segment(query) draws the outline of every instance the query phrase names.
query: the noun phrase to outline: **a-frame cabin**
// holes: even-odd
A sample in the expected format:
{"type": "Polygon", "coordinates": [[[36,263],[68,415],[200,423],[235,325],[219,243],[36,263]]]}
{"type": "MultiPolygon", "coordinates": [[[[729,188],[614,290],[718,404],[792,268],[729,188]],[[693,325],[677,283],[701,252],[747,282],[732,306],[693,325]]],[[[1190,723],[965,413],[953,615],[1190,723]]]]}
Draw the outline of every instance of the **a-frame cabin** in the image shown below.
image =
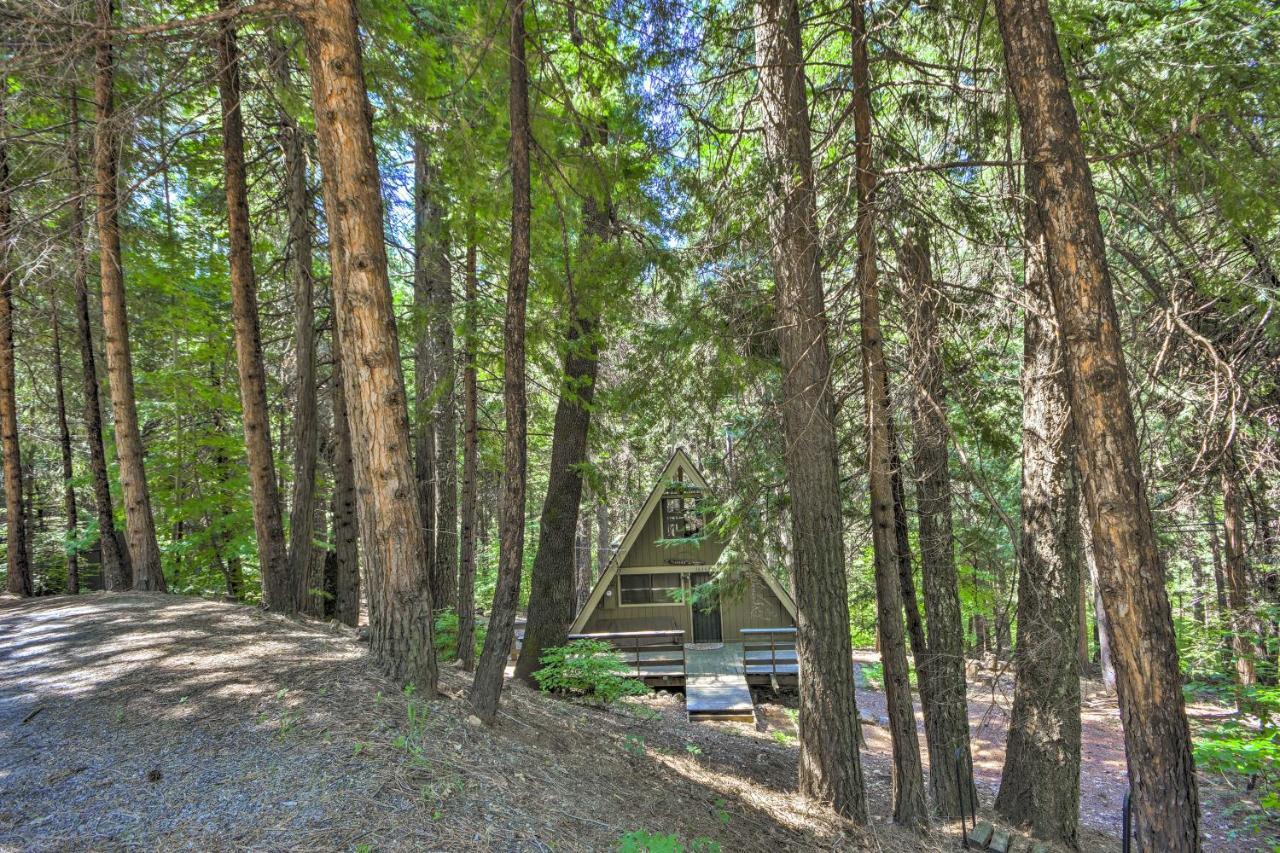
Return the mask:
{"type": "Polygon", "coordinates": [[[692,653],[720,648],[752,683],[794,683],[797,674],[794,641],[796,606],[790,593],[769,573],[722,564],[729,542],[706,525],[705,502],[712,495],[705,477],[682,448],[674,451],[573,623],[570,634],[608,639],[634,659],[637,673],[652,683],[683,683],[687,671],[692,683],[697,665],[692,653]],[[733,583],[719,583],[719,577],[734,577],[733,583]]]}

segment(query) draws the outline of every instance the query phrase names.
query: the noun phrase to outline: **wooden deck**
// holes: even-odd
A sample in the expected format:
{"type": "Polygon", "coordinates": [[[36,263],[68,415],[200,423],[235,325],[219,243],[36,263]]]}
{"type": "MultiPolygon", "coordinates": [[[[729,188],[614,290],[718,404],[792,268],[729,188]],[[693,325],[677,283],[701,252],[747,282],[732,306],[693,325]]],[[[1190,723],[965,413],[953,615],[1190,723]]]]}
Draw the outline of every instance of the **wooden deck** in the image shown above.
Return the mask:
{"type": "Polygon", "coordinates": [[[685,691],[687,715],[690,720],[707,720],[712,719],[754,722],[754,705],[743,660],[743,647],[741,643],[724,643],[720,649],[696,649],[685,646],[686,662],[685,691]]]}

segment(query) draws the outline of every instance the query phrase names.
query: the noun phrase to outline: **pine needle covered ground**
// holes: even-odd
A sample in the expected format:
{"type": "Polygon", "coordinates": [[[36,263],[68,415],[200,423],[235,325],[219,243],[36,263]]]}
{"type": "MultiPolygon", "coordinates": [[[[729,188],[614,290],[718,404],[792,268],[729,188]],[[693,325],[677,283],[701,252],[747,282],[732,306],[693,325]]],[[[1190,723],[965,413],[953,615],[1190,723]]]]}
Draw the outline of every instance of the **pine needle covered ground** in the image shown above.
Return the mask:
{"type": "MultiPolygon", "coordinates": [[[[889,826],[888,742],[868,726],[869,751],[864,757],[874,818],[870,832],[856,829],[793,796],[796,750],[783,731],[787,717],[774,705],[760,727],[685,723],[678,698],[658,695],[621,711],[599,711],[546,697],[512,684],[504,696],[499,726],[492,731],[469,723],[465,675],[446,666],[439,698],[426,700],[398,689],[369,669],[365,647],[350,630],[268,615],[248,607],[177,596],[131,593],[0,602],[0,847],[8,849],[255,849],[608,850],[633,831],[676,835],[685,845],[709,838],[727,851],[824,849],[905,851],[956,848],[954,827],[939,827],[931,840],[920,840],[889,826]]],[[[1104,836],[1085,830],[1083,849],[1114,849],[1104,836]]]]}

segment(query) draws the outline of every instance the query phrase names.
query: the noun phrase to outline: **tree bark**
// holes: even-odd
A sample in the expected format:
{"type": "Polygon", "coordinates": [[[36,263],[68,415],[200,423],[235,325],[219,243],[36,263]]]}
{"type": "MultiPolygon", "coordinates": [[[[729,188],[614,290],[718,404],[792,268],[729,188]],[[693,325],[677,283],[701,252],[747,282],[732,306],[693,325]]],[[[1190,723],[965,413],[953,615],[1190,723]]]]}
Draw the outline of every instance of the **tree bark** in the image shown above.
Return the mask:
{"type": "Polygon", "coordinates": [[[860,824],[867,821],[864,781],[857,746],[859,739],[852,668],[834,402],[830,388],[831,365],[817,237],[817,214],[799,10],[796,0],[756,0],[754,14],[755,48],[764,125],[769,224],[782,375],[784,458],[793,512],[795,559],[793,573],[797,605],[797,652],[801,670],[799,722],[799,786],[802,796],[832,805],[836,812],[860,824]]]}
{"type": "MultiPolygon", "coordinates": [[[[13,305],[12,296],[15,276],[12,256],[15,243],[10,196],[11,191],[6,139],[0,135],[0,439],[3,445],[3,460],[6,500],[7,592],[30,597],[34,592],[24,504],[22,466],[17,414],[15,358],[13,331],[13,305]]],[[[4,132],[5,111],[4,104],[5,91],[0,91],[0,133],[4,132]]],[[[0,86],[8,84],[0,77],[0,86]]]]}
{"type": "Polygon", "coordinates": [[[511,243],[504,331],[504,406],[506,422],[503,458],[500,545],[498,576],[489,624],[471,695],[473,713],[484,723],[491,726],[496,718],[506,662],[512,642],[515,611],[518,603],[524,550],[527,446],[527,413],[525,379],[525,323],[530,264],[530,228],[531,224],[529,91],[525,46],[525,0],[509,0],[510,25],[509,40],[509,114],[512,187],[511,243]]]}
{"type": "Polygon", "coordinates": [[[953,548],[952,513],[942,349],[937,313],[943,297],[932,275],[928,232],[919,230],[904,240],[902,260],[914,311],[909,325],[910,371],[914,379],[912,414],[914,444],[913,461],[919,516],[919,536],[928,648],[924,661],[917,655],[917,671],[928,671],[929,691],[923,679],[919,679],[930,755],[930,787],[937,815],[955,817],[976,802],[972,771],[964,663],[964,637],[953,548]]]}
{"type": "MultiPolygon", "coordinates": [[[[292,423],[293,453],[293,475],[287,556],[287,580],[292,587],[293,609],[302,608],[310,599],[306,583],[314,560],[316,474],[319,445],[316,367],[315,290],[313,263],[314,232],[311,220],[312,201],[307,182],[306,142],[304,130],[282,105],[277,113],[278,136],[283,158],[288,229],[287,256],[294,300],[295,379],[297,394],[292,423]]],[[[287,48],[274,33],[271,37],[271,64],[276,86],[283,94],[292,87],[287,48]]]]}
{"type": "MultiPolygon", "coordinates": [[[[564,644],[575,613],[576,557],[575,547],[583,487],[582,465],[586,462],[589,431],[601,340],[598,330],[601,302],[597,287],[589,287],[584,294],[570,277],[567,281],[568,297],[562,379],[554,424],[548,487],[540,519],[539,542],[532,570],[526,634],[515,671],[516,676],[536,687],[533,673],[540,668],[540,657],[546,649],[564,644]]],[[[585,259],[610,239],[613,211],[609,197],[598,198],[589,192],[583,200],[583,238],[579,253],[585,259]]],[[[589,152],[595,145],[594,135],[590,128],[583,128],[582,147],[589,152]]],[[[599,143],[607,146],[607,128],[600,128],[599,143]]],[[[581,268],[595,269],[588,261],[581,268]]]]}
{"type": "MultiPolygon", "coordinates": [[[[354,627],[360,622],[360,579],[357,508],[357,501],[351,431],[348,418],[341,360],[335,356],[333,371],[333,423],[334,427],[333,468],[334,487],[332,501],[335,569],[336,573],[334,618],[341,623],[354,627]]],[[[334,349],[335,355],[340,350],[335,341],[334,349]]]]}
{"type": "Polygon", "coordinates": [[[166,591],[144,463],[144,452],[138,420],[130,346],[118,216],[118,160],[114,111],[114,63],[111,36],[114,0],[96,0],[98,37],[95,52],[95,100],[97,116],[95,131],[95,161],[101,292],[109,383],[115,429],[116,446],[134,590],[166,591]]]}
{"type": "Polygon", "coordinates": [[[1078,539],[1079,509],[1078,486],[1073,459],[1074,441],[1057,330],[1049,295],[1047,257],[1038,212],[1030,205],[1024,216],[1026,232],[1025,309],[1022,377],[1023,399],[1021,515],[1022,519],[1017,608],[1018,633],[1014,656],[1016,677],[1014,701],[1001,783],[995,807],[1012,824],[1029,827],[1035,836],[1075,849],[1077,845],[1081,735],[1078,658],[1073,654],[1077,641],[1080,573],[1078,539]]]}
{"type": "Polygon", "coordinates": [[[371,653],[382,670],[395,681],[412,683],[427,694],[435,692],[437,673],[432,631],[430,589],[423,572],[427,555],[415,494],[406,399],[388,272],[379,175],[372,135],[371,110],[365,89],[356,12],[353,0],[314,0],[301,15],[307,42],[330,243],[333,306],[347,415],[351,431],[362,551],[369,579],[371,653]]]}
{"type": "Polygon", "coordinates": [[[1248,570],[1245,552],[1244,531],[1244,502],[1234,448],[1227,444],[1223,449],[1224,459],[1220,471],[1223,499],[1223,517],[1225,565],[1225,576],[1227,583],[1227,600],[1231,618],[1231,642],[1237,685],[1248,688],[1257,682],[1255,641],[1258,626],[1251,615],[1248,570]]]}
{"type": "Polygon", "coordinates": [[[1072,414],[1102,596],[1111,634],[1139,850],[1199,851],[1199,801],[1174,630],[1143,477],[1114,300],[1092,181],[1047,0],[996,0],[1011,90],[1019,114],[1024,156],[1029,160],[1029,187],[1039,209],[1049,260],[1049,282],[1062,341],[1072,414]]]}
{"type": "Polygon", "coordinates": [[[434,596],[440,586],[434,577],[436,528],[435,416],[434,399],[438,355],[432,337],[431,313],[434,309],[433,292],[449,274],[447,255],[438,248],[443,214],[432,194],[438,177],[430,158],[430,149],[424,133],[420,131],[414,138],[415,181],[414,190],[414,244],[415,252],[413,317],[414,321],[414,457],[417,495],[427,557],[423,568],[432,587],[434,608],[442,605],[434,596]]]}
{"type": "Polygon", "coordinates": [[[58,298],[56,292],[51,295],[52,304],[51,321],[53,336],[53,362],[55,385],[56,414],[59,432],[64,494],[64,503],[68,540],[66,547],[66,566],[67,572],[66,593],[79,594],[80,581],[79,574],[78,545],[73,544],[78,537],[78,516],[76,496],[73,483],[74,475],[71,436],[67,416],[61,342],[61,321],[58,298]]]}
{"type": "Polygon", "coordinates": [[[603,572],[612,554],[612,535],[608,505],[603,498],[599,498],[596,508],[597,556],[595,577],[598,578],[603,572]]]}
{"type": "Polygon", "coordinates": [[[457,613],[458,617],[458,657],[464,671],[473,671],[475,662],[474,643],[475,609],[474,590],[477,532],[477,484],[478,450],[476,340],[477,332],[477,249],[473,209],[468,224],[465,278],[465,316],[463,390],[463,471],[461,494],[461,534],[457,613]]]}
{"type": "Polygon", "coordinates": [[[84,198],[86,187],[83,177],[80,156],[79,119],[79,96],[73,92],[69,99],[70,133],[69,156],[73,182],[71,236],[75,261],[73,276],[76,320],[79,343],[82,379],[83,414],[98,525],[103,583],[107,591],[127,590],[131,583],[114,524],[114,514],[103,435],[102,414],[88,292],[88,261],[84,230],[85,217],[84,198]]]}
{"type": "Polygon", "coordinates": [[[889,387],[882,340],[874,226],[873,196],[877,179],[872,161],[870,71],[864,7],[860,1],[852,5],[852,43],[853,110],[856,141],[857,191],[856,228],[858,244],[857,278],[859,287],[861,340],[868,449],[867,453],[877,599],[877,617],[894,766],[894,821],[913,828],[927,825],[928,818],[903,631],[903,611],[893,513],[891,421],[889,387]]]}
{"type": "MultiPolygon", "coordinates": [[[[265,373],[262,355],[252,243],[249,223],[238,50],[234,25],[229,17],[218,26],[218,87],[222,111],[224,182],[228,221],[230,282],[243,429],[251,488],[254,523],[262,580],[263,604],[275,612],[294,612],[300,605],[296,584],[290,577],[284,538],[279,492],[272,453],[265,373]]],[[[235,0],[219,0],[220,10],[234,9],[235,0]]]]}

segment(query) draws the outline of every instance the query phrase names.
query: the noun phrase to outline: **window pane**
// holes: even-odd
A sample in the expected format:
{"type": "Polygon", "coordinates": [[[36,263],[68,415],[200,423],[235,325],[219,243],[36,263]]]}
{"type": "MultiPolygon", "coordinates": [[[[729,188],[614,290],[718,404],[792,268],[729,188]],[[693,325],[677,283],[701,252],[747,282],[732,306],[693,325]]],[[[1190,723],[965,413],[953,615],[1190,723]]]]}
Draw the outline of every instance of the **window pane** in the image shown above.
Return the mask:
{"type": "Polygon", "coordinates": [[[652,602],[651,575],[620,575],[621,588],[620,603],[625,604],[647,604],[652,602]]]}

